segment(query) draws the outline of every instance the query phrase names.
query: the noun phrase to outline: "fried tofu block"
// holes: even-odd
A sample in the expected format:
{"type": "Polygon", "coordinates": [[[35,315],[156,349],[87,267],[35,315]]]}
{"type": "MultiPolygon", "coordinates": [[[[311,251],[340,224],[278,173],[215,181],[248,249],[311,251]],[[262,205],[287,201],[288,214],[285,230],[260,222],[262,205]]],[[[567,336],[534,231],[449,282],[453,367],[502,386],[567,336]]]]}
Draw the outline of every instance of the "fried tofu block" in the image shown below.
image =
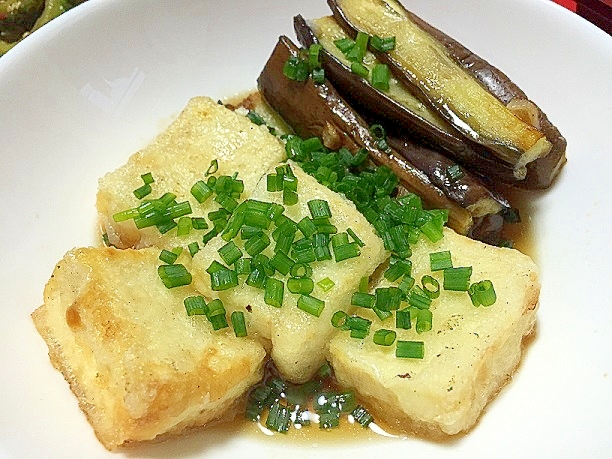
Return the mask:
{"type": "Polygon", "coordinates": [[[214,331],[205,316],[187,316],[183,303],[184,298],[195,293],[188,286],[166,290],[157,274],[159,249],[123,250],[108,248],[84,248],[71,250],[57,265],[45,289],[44,304],[32,314],[37,329],[48,345],[51,362],[65,377],[101,443],[110,450],[127,443],[153,439],[163,434],[177,434],[190,427],[203,425],[221,416],[253,384],[260,381],[265,352],[260,344],[248,338],[236,338],[230,330],[214,331]]]}
{"type": "MultiPolygon", "coordinates": [[[[355,388],[358,393],[381,418],[402,430],[436,437],[456,434],[470,429],[476,422],[486,405],[507,382],[517,367],[521,358],[523,338],[531,333],[535,322],[540,288],[537,269],[531,259],[516,250],[490,246],[464,237],[446,229],[442,240],[435,244],[422,239],[412,250],[413,276],[419,282],[423,275],[430,274],[429,252],[451,250],[453,266],[473,266],[471,282],[489,279],[493,282],[497,297],[496,303],[488,307],[474,307],[467,293],[441,290],[440,297],[432,302],[433,329],[418,335],[413,324],[410,330],[396,329],[394,319],[390,318],[381,323],[370,311],[360,307],[358,314],[372,320],[370,335],[364,340],[350,338],[347,332],[341,332],[334,337],[329,347],[329,358],[340,384],[355,388]],[[396,358],[395,345],[387,347],[373,344],[372,334],[379,328],[397,330],[397,340],[424,341],[424,359],[396,358]]],[[[443,285],[441,271],[432,275],[443,285]]]]}
{"type": "Polygon", "coordinates": [[[231,175],[237,171],[245,186],[243,197],[247,197],[266,170],[284,159],[285,154],[283,145],[277,138],[270,134],[266,126],[257,126],[244,116],[235,113],[207,97],[194,97],[176,120],[149,145],[129,158],[127,164],[101,178],[97,198],[97,204],[102,232],[107,234],[110,244],[119,248],[140,248],[150,246],[171,247],[198,239],[194,234],[190,240],[175,237],[176,231],[172,231],[162,236],[156,228],[137,229],[132,220],[117,223],[113,219],[114,214],[137,206],[141,203],[132,192],[143,185],[141,175],[151,172],[155,181],[152,185],[152,193],[146,198],[158,198],[166,192],[174,193],[178,202],[189,201],[194,213],[190,216],[205,216],[220,206],[211,199],[200,205],[190,193],[191,187],[199,180],[204,179],[212,160],[218,160],[218,170],[215,175],[231,175]]]}
{"type": "MultiPolygon", "coordinates": [[[[330,321],[335,311],[350,309],[351,293],[357,289],[361,277],[370,275],[389,255],[373,228],[349,200],[319,183],[290,160],[290,165],[298,181],[298,203],[292,206],[286,206],[285,215],[298,222],[305,216],[311,216],[307,202],[314,199],[321,199],[328,202],[332,215],[331,221],[341,233],[350,227],[365,244],[359,256],[336,263],[333,259],[312,263],[314,288],[311,295],[325,301],[325,307],[319,318],[296,308],[299,295],[290,293],[285,285],[284,303],[280,309],[264,303],[263,291],[245,284],[243,279],[238,287],[217,293],[211,290],[210,276],[205,271],[213,259],[220,260],[217,250],[226,242],[217,237],[194,256],[192,271],[194,286],[206,296],[221,298],[228,311],[240,310],[245,313],[249,331],[271,341],[272,347],[271,356],[283,377],[293,382],[304,382],[311,378],[325,360],[325,352],[334,329],[330,321]],[[326,277],[332,280],[336,286],[326,292],[315,284],[326,277]]],[[[273,193],[266,191],[266,181],[262,180],[253,193],[253,199],[282,204],[282,193],[273,193]]],[[[274,253],[271,244],[264,253],[271,257],[274,253]]],[[[276,275],[284,281],[288,278],[282,276],[276,275]]]]}

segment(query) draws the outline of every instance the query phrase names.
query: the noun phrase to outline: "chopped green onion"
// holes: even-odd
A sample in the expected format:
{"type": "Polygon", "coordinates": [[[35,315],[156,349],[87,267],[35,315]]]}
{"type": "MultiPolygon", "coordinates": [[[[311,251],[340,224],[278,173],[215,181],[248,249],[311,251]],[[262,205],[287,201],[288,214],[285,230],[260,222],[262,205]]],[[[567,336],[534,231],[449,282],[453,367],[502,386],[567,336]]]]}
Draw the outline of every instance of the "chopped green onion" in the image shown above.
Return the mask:
{"type": "Polygon", "coordinates": [[[290,56],[284,64],[283,68],[283,72],[284,76],[291,80],[303,82],[306,81],[310,73],[310,67],[308,62],[299,58],[296,56],[290,56]]]}
{"type": "Polygon", "coordinates": [[[421,280],[421,283],[424,293],[432,299],[438,298],[440,294],[440,287],[439,283],[436,279],[429,275],[424,275],[421,280]]]}
{"type": "Polygon", "coordinates": [[[375,308],[385,311],[391,311],[399,309],[403,294],[399,288],[395,287],[381,287],[375,289],[375,308]]]}
{"type": "Polygon", "coordinates": [[[429,254],[430,262],[430,267],[431,271],[443,270],[448,268],[452,268],[451,252],[447,250],[448,251],[435,252],[429,254]]]}
{"type": "Polygon", "coordinates": [[[238,280],[236,272],[215,261],[213,261],[207,270],[211,279],[211,288],[215,291],[220,291],[229,289],[238,286],[238,280]]]}
{"type": "Polygon", "coordinates": [[[249,110],[246,116],[249,120],[255,124],[260,126],[265,124],[265,120],[257,113],[255,111],[249,110]]]}
{"type": "Polygon", "coordinates": [[[137,199],[142,199],[151,193],[152,191],[150,184],[146,183],[145,184],[138,188],[133,191],[133,193],[137,199]]]}
{"type": "Polygon", "coordinates": [[[287,275],[295,263],[291,258],[281,251],[278,251],[270,260],[270,265],[282,274],[287,275]]]}
{"type": "Polygon", "coordinates": [[[370,43],[372,47],[376,50],[380,52],[387,52],[395,49],[396,41],[396,36],[386,37],[382,38],[376,35],[371,37],[370,43]]]}
{"type": "Polygon", "coordinates": [[[215,174],[218,170],[219,166],[218,161],[219,160],[216,159],[212,160],[205,174],[208,178],[209,175],[215,174]]]}
{"type": "Polygon", "coordinates": [[[351,413],[356,422],[357,422],[363,427],[367,427],[373,422],[374,418],[365,408],[360,405],[358,405],[351,413]]]}
{"type": "Polygon", "coordinates": [[[234,331],[236,337],[247,337],[247,331],[244,314],[242,311],[233,311],[230,317],[234,331]]]}
{"type": "Polygon", "coordinates": [[[348,330],[349,328],[347,324],[348,317],[349,317],[347,313],[343,311],[339,310],[334,313],[331,319],[331,322],[334,327],[337,328],[344,330],[348,330]]]}
{"type": "Polygon", "coordinates": [[[190,192],[194,198],[199,202],[197,203],[202,203],[206,201],[213,193],[213,189],[208,186],[203,180],[199,180],[192,186],[190,192]]]}
{"type": "Polygon", "coordinates": [[[163,249],[160,254],[158,258],[163,262],[170,265],[174,264],[178,257],[178,254],[175,253],[165,249],[163,249]]]}
{"type": "Polygon", "coordinates": [[[254,256],[262,252],[265,248],[269,246],[271,241],[265,233],[261,233],[248,239],[245,243],[244,248],[250,256],[254,256]]]}
{"type": "Polygon", "coordinates": [[[327,201],[318,199],[314,199],[316,200],[311,200],[307,202],[309,209],[313,219],[320,218],[320,217],[325,218],[330,218],[332,215],[327,201]]]}
{"type": "Polygon", "coordinates": [[[377,63],[374,67],[372,71],[371,80],[372,86],[378,90],[385,91],[389,90],[390,73],[389,68],[386,64],[377,63]]]}
{"type": "Polygon", "coordinates": [[[194,241],[187,246],[191,256],[193,257],[196,253],[200,250],[199,245],[197,241],[194,241]]]}
{"type": "Polygon", "coordinates": [[[192,227],[192,218],[183,216],[178,219],[177,230],[177,236],[184,236],[189,235],[190,232],[192,227]]]}
{"type": "Polygon", "coordinates": [[[391,282],[395,282],[402,276],[410,274],[412,265],[410,260],[399,260],[389,265],[391,266],[384,272],[384,277],[391,282]]]}
{"type": "Polygon", "coordinates": [[[399,283],[398,288],[403,291],[406,295],[413,287],[415,283],[415,279],[408,275],[404,275],[404,276],[401,282],[399,283]]]}
{"type": "Polygon", "coordinates": [[[297,302],[297,307],[302,310],[316,317],[319,317],[323,310],[325,306],[325,302],[317,298],[307,295],[302,294],[299,298],[297,302]]]}
{"type": "Polygon", "coordinates": [[[427,309],[419,309],[417,312],[416,330],[418,334],[425,332],[430,331],[432,327],[432,314],[431,310],[427,309]]]}
{"type": "Polygon", "coordinates": [[[141,179],[143,180],[144,184],[150,184],[154,183],[154,179],[151,172],[149,172],[141,175],[141,179]]]}
{"type": "Polygon", "coordinates": [[[304,217],[297,225],[302,234],[307,238],[311,237],[317,230],[317,228],[313,221],[309,218],[308,217],[304,217]]]}
{"type": "Polygon", "coordinates": [[[397,341],[396,350],[396,358],[406,358],[423,359],[424,355],[424,343],[421,341],[397,341]]]}
{"type": "Polygon", "coordinates": [[[192,216],[191,221],[192,228],[197,230],[206,229],[208,228],[208,224],[206,222],[205,218],[201,217],[193,217],[192,216]]]}
{"type": "Polygon", "coordinates": [[[222,302],[220,299],[215,299],[208,304],[208,311],[207,316],[209,320],[212,325],[214,330],[217,330],[228,327],[227,319],[225,315],[226,311],[222,302]]]}
{"type": "Polygon", "coordinates": [[[335,285],[335,284],[329,277],[325,277],[317,282],[317,286],[319,286],[323,292],[326,292],[332,289],[335,285]]]}
{"type": "Polygon", "coordinates": [[[252,268],[246,280],[246,284],[259,289],[264,289],[267,276],[265,270],[263,266],[259,264],[260,265],[254,264],[251,260],[251,266],[252,268]]]}
{"type": "Polygon", "coordinates": [[[365,244],[356,234],[351,228],[347,228],[347,232],[353,240],[359,247],[363,247],[366,245],[365,244]]]}
{"type": "Polygon", "coordinates": [[[318,233],[313,236],[313,247],[315,256],[317,261],[330,260],[332,257],[331,252],[328,245],[329,243],[329,238],[327,234],[322,234],[318,233]]]}
{"type": "Polygon", "coordinates": [[[322,48],[322,44],[314,43],[310,45],[308,49],[309,63],[312,68],[317,68],[321,66],[320,57],[320,52],[322,48]]]}
{"type": "Polygon", "coordinates": [[[239,258],[235,263],[235,270],[237,275],[249,275],[251,272],[251,265],[252,259],[250,258],[239,258]]]}
{"type": "Polygon", "coordinates": [[[443,271],[444,275],[443,286],[445,290],[460,291],[468,291],[470,284],[470,277],[472,273],[472,267],[459,267],[455,268],[448,268],[443,271]]]}
{"type": "Polygon", "coordinates": [[[367,293],[369,289],[369,277],[367,276],[363,276],[365,277],[361,277],[359,282],[358,291],[362,293],[367,293]]]}
{"type": "Polygon", "coordinates": [[[412,306],[421,309],[428,309],[431,305],[432,299],[425,293],[423,289],[418,286],[416,286],[408,293],[407,298],[408,303],[412,306]]]}
{"type": "Polygon", "coordinates": [[[296,192],[286,188],[284,188],[283,191],[283,204],[289,206],[296,205],[298,202],[298,195],[296,192]]]}
{"type": "Polygon", "coordinates": [[[280,280],[272,277],[268,277],[265,281],[264,292],[264,302],[269,305],[279,308],[282,306],[284,297],[284,283],[280,280]]]}
{"type": "Polygon", "coordinates": [[[492,282],[489,280],[485,280],[478,282],[471,285],[468,291],[471,300],[474,306],[489,306],[493,305],[496,301],[497,297],[492,282]]]}
{"type": "Polygon", "coordinates": [[[353,292],[351,299],[351,305],[366,308],[373,308],[376,302],[376,298],[375,295],[370,294],[362,292],[353,292]]]}
{"type": "Polygon", "coordinates": [[[239,259],[243,256],[242,251],[237,247],[233,241],[230,241],[219,249],[218,248],[218,253],[227,265],[231,265],[235,263],[239,259]]]}
{"type": "Polygon", "coordinates": [[[298,262],[292,266],[290,270],[290,275],[293,277],[309,277],[313,275],[313,270],[311,266],[305,263],[298,262]]]}
{"type": "Polygon", "coordinates": [[[344,260],[356,257],[360,255],[359,245],[355,242],[339,246],[334,248],[334,257],[336,262],[344,261],[344,260]]]}
{"type": "Polygon", "coordinates": [[[308,295],[313,291],[314,287],[314,283],[312,279],[307,277],[300,277],[298,278],[294,277],[290,277],[287,281],[287,286],[290,292],[298,294],[304,294],[308,295]]]}
{"type": "Polygon", "coordinates": [[[351,72],[363,78],[367,78],[369,74],[368,68],[359,62],[352,62],[351,65],[351,72]]]}
{"type": "Polygon", "coordinates": [[[192,281],[192,277],[183,264],[171,264],[167,265],[160,265],[158,268],[158,273],[166,288],[173,288],[190,284],[192,281]]]}
{"type": "Polygon", "coordinates": [[[344,54],[348,53],[355,45],[355,41],[349,38],[342,38],[344,39],[339,39],[334,41],[335,46],[344,54]]]}
{"type": "Polygon", "coordinates": [[[192,296],[184,298],[184,304],[188,316],[199,315],[207,315],[208,311],[208,308],[203,297],[201,296],[192,296]]]}
{"type": "Polygon", "coordinates": [[[396,319],[396,328],[405,329],[411,329],[412,325],[411,320],[410,310],[407,308],[403,308],[405,309],[397,310],[395,315],[396,319]]]}
{"type": "Polygon", "coordinates": [[[315,84],[321,84],[325,82],[325,70],[322,68],[316,68],[312,70],[311,75],[312,79],[315,84]]]}
{"type": "Polygon", "coordinates": [[[365,55],[370,36],[366,33],[362,32],[358,32],[355,40],[355,44],[346,54],[347,59],[353,62],[361,62],[365,55]]]}
{"type": "Polygon", "coordinates": [[[374,333],[373,338],[373,342],[378,345],[384,346],[388,346],[392,345],[395,341],[396,337],[396,332],[392,330],[383,329],[379,329],[374,333]]]}
{"type": "Polygon", "coordinates": [[[271,407],[268,414],[265,425],[271,430],[281,433],[285,433],[288,431],[290,422],[291,412],[288,407],[280,404],[277,400],[271,407]]]}
{"type": "Polygon", "coordinates": [[[350,335],[353,338],[364,339],[369,333],[370,327],[372,322],[369,320],[355,315],[353,315],[348,317],[346,321],[346,325],[351,332],[350,335]]]}

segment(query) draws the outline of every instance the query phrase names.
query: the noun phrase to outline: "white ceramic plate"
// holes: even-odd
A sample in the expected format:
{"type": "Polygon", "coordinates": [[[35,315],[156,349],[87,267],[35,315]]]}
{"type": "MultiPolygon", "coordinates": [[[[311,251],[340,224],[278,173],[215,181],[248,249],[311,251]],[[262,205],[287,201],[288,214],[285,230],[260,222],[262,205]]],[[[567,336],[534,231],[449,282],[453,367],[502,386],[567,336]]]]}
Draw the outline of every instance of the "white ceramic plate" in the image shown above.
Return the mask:
{"type": "Polygon", "coordinates": [[[50,366],[45,345],[33,327],[29,315],[42,301],[42,289],[56,263],[69,248],[93,243],[95,231],[95,195],[98,177],[117,167],[167,125],[192,95],[223,97],[254,87],[257,75],[281,33],[293,36],[291,17],[298,13],[311,17],[328,13],[325,1],[247,0],[229,2],[152,0],[148,1],[91,0],[41,29],[0,59],[0,297],[2,301],[0,331],[0,457],[235,457],[239,452],[254,457],[295,457],[323,453],[341,457],[393,454],[397,457],[443,456],[464,457],[604,457],[612,452],[612,308],[608,290],[612,274],[608,183],[612,174],[611,99],[612,39],[587,22],[546,0],[459,0],[404,0],[408,7],[508,73],[546,112],[568,140],[568,163],[554,187],[531,202],[543,283],[538,333],[513,381],[488,408],[479,425],[467,436],[443,445],[414,439],[359,441],[342,445],[307,442],[294,445],[271,439],[203,432],[185,438],[110,455],[99,445],[61,375],[50,366]]]}

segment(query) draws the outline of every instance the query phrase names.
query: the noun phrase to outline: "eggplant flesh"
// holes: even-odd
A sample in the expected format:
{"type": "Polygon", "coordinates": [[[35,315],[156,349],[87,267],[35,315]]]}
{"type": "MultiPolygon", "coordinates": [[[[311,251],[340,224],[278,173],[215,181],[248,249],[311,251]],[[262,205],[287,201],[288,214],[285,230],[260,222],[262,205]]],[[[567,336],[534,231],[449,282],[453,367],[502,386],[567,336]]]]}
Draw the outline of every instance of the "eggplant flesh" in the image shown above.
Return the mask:
{"type": "Polygon", "coordinates": [[[516,179],[523,182],[518,185],[528,188],[547,188],[565,161],[565,141],[551,125],[539,108],[528,100],[505,75],[446,35],[428,25],[409,12],[399,3],[393,0],[327,0],[338,22],[352,37],[359,31],[378,36],[397,36],[396,49],[385,53],[373,51],[381,61],[388,64],[394,73],[416,96],[447,119],[461,135],[480,144],[501,162],[511,167],[516,179]],[[515,111],[509,101],[499,96],[504,93],[514,95],[517,100],[529,102],[537,122],[533,125],[523,109],[515,111]]]}
{"type": "MultiPolygon", "coordinates": [[[[334,40],[349,36],[332,17],[324,17],[307,22],[301,15],[294,17],[294,28],[299,41],[305,47],[317,43],[322,45],[321,54],[321,62],[327,78],[331,80],[337,90],[354,106],[371,118],[388,123],[400,137],[412,138],[435,149],[441,149],[454,159],[487,180],[512,184],[521,183],[513,174],[512,167],[500,162],[485,148],[462,136],[440,116],[411,94],[401,82],[392,77],[389,91],[384,92],[373,87],[369,81],[351,71],[347,60],[333,44],[334,40]]],[[[377,60],[369,50],[364,60],[364,65],[371,69],[377,60]]]]}
{"type": "MultiPolygon", "coordinates": [[[[376,140],[372,137],[367,122],[357,114],[329,83],[316,84],[310,79],[303,82],[293,81],[283,75],[283,66],[290,56],[299,56],[300,50],[286,37],[281,37],[258,79],[258,89],[269,105],[302,137],[320,136],[327,148],[336,149],[344,146],[353,152],[361,148],[365,148],[374,162],[380,165],[386,165],[398,175],[404,187],[420,195],[429,206],[449,210],[449,225],[458,232],[464,234],[480,234],[482,239],[492,240],[499,232],[501,225],[489,225],[490,232],[479,232],[476,226],[494,216],[503,224],[501,212],[506,208],[493,199],[492,207],[494,214],[477,215],[473,216],[466,207],[479,201],[477,194],[486,189],[482,184],[478,192],[457,189],[455,194],[449,191],[454,185],[448,182],[445,190],[436,186],[426,172],[420,169],[400,153],[393,150],[383,151],[376,145],[376,140]]],[[[477,179],[469,175],[465,181],[459,183],[460,187],[467,188],[469,180],[474,180],[470,185],[476,186],[477,179]]],[[[452,163],[448,158],[444,158],[444,166],[438,166],[438,172],[452,163]]],[[[486,207],[477,205],[472,208],[481,210],[486,207]]],[[[430,172],[436,167],[430,167],[430,172]]]]}

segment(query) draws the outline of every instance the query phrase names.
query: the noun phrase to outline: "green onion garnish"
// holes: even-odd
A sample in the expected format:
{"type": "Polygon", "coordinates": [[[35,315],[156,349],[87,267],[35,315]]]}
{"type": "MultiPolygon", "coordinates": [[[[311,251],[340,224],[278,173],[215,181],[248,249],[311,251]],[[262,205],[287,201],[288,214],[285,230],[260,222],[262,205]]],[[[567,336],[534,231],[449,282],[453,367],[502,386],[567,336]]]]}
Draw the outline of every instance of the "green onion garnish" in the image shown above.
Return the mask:
{"type": "Polygon", "coordinates": [[[260,233],[252,237],[247,240],[244,246],[244,250],[245,249],[249,255],[254,256],[262,252],[265,248],[269,246],[271,241],[265,233],[260,233]]]}
{"type": "Polygon", "coordinates": [[[218,253],[226,264],[228,266],[233,264],[243,256],[242,252],[236,245],[233,241],[230,241],[219,249],[218,248],[218,253]]]}
{"type": "Polygon", "coordinates": [[[290,268],[290,275],[293,277],[311,277],[313,273],[313,270],[311,266],[305,263],[298,262],[290,268]]]}
{"type": "Polygon", "coordinates": [[[388,346],[392,345],[395,341],[396,337],[396,332],[392,330],[383,329],[379,329],[374,333],[373,338],[373,342],[378,345],[384,346],[388,346]]]}
{"type": "Polygon", "coordinates": [[[322,68],[316,68],[312,70],[311,75],[312,79],[315,84],[321,84],[325,82],[325,70],[322,68]]]}
{"type": "Polygon", "coordinates": [[[431,298],[431,299],[435,299],[439,297],[440,293],[440,287],[439,283],[436,279],[429,275],[422,276],[421,282],[422,288],[425,294],[431,298]]]}
{"type": "Polygon", "coordinates": [[[257,113],[255,111],[249,110],[246,116],[249,120],[255,124],[260,126],[265,124],[265,120],[257,113]]]}
{"type": "Polygon", "coordinates": [[[496,293],[493,286],[492,282],[489,280],[484,280],[479,282],[472,284],[468,290],[468,293],[474,306],[490,306],[496,302],[496,293]]]}
{"type": "Polygon", "coordinates": [[[217,330],[228,327],[227,319],[225,315],[226,311],[222,302],[220,299],[215,299],[208,304],[208,311],[207,316],[209,320],[212,325],[214,330],[217,330]]]}
{"type": "Polygon", "coordinates": [[[353,292],[351,299],[351,304],[355,306],[366,308],[373,308],[376,302],[376,298],[375,295],[370,294],[363,292],[353,292]]]}
{"type": "Polygon", "coordinates": [[[434,252],[429,254],[430,262],[430,267],[431,271],[435,271],[447,269],[452,267],[451,251],[442,251],[440,252],[434,252]]]}
{"type": "Polygon", "coordinates": [[[201,217],[193,217],[192,216],[191,221],[192,228],[197,230],[206,229],[208,228],[208,224],[206,222],[205,218],[201,217]]]}
{"type": "Polygon", "coordinates": [[[142,199],[151,193],[152,191],[150,184],[146,183],[140,187],[134,190],[133,192],[134,196],[138,199],[142,199]]]}
{"type": "Polygon", "coordinates": [[[178,257],[178,254],[175,253],[171,251],[164,249],[163,249],[160,254],[158,258],[164,263],[171,265],[174,264],[178,257]]]}
{"type": "Polygon", "coordinates": [[[368,427],[374,420],[372,416],[365,408],[360,405],[358,405],[351,413],[356,422],[357,422],[364,427],[368,427]]]}
{"type": "Polygon", "coordinates": [[[190,284],[192,281],[192,277],[183,264],[169,264],[167,265],[160,265],[158,268],[158,274],[166,287],[167,288],[173,288],[190,284]]]}
{"type": "Polygon", "coordinates": [[[295,277],[290,277],[287,281],[287,287],[291,293],[308,295],[313,291],[314,287],[314,283],[312,279],[307,277],[301,277],[297,278],[295,277]]]}
{"type": "Polygon", "coordinates": [[[281,405],[277,400],[270,408],[266,422],[266,427],[274,431],[281,433],[285,433],[288,432],[291,413],[287,406],[281,405]]]}
{"type": "Polygon", "coordinates": [[[403,294],[399,288],[395,287],[381,287],[375,289],[375,303],[374,307],[381,310],[386,311],[391,311],[399,309],[403,294]]]}
{"type": "Polygon", "coordinates": [[[325,306],[325,302],[317,298],[307,295],[302,294],[299,298],[297,302],[297,307],[302,310],[316,317],[319,317],[323,310],[325,306]]]}
{"type": "Polygon", "coordinates": [[[192,186],[190,192],[195,199],[200,203],[205,202],[213,194],[214,190],[207,185],[203,180],[199,180],[192,186]]]}
{"type": "Polygon", "coordinates": [[[395,49],[396,41],[396,37],[394,36],[381,38],[381,37],[375,35],[371,37],[370,44],[374,49],[380,52],[387,52],[395,49]]]}
{"type": "Polygon", "coordinates": [[[405,329],[411,329],[412,325],[411,324],[411,317],[409,308],[405,308],[400,310],[397,310],[395,315],[396,319],[396,328],[405,329]]]}
{"type": "Polygon", "coordinates": [[[352,62],[351,65],[351,71],[357,75],[363,78],[367,78],[369,74],[368,68],[359,62],[352,62]]]}
{"type": "Polygon", "coordinates": [[[424,343],[421,341],[397,341],[396,350],[396,358],[404,358],[423,359],[424,355],[424,343]]]}
{"type": "Polygon", "coordinates": [[[418,334],[425,332],[430,331],[432,327],[432,312],[428,309],[419,309],[417,312],[416,330],[418,334]]]}
{"type": "Polygon", "coordinates": [[[230,317],[234,331],[236,337],[247,337],[247,331],[244,314],[242,311],[233,311],[230,317]]]}
{"type": "Polygon", "coordinates": [[[150,184],[154,183],[154,179],[151,172],[149,172],[141,175],[141,179],[143,180],[144,184],[150,184]]]}
{"type": "Polygon", "coordinates": [[[219,160],[216,159],[212,160],[205,174],[208,178],[209,175],[215,174],[218,170],[219,166],[218,161],[219,160]]]}
{"type": "Polygon", "coordinates": [[[472,267],[459,267],[455,268],[448,268],[443,271],[444,275],[443,286],[445,290],[460,291],[468,291],[470,284],[470,277],[472,273],[472,267]]]}
{"type": "Polygon", "coordinates": [[[282,306],[284,297],[284,283],[280,280],[272,277],[268,277],[265,281],[264,290],[264,302],[269,305],[275,307],[279,308],[282,306]]]}
{"type": "Polygon", "coordinates": [[[339,310],[334,313],[331,319],[331,322],[334,327],[337,328],[344,330],[348,330],[349,328],[347,324],[348,317],[349,317],[347,313],[343,311],[339,310]]]}
{"type": "Polygon", "coordinates": [[[335,285],[335,283],[329,277],[325,277],[317,282],[317,286],[324,292],[326,292],[332,289],[335,285]]]}
{"type": "Polygon", "coordinates": [[[378,90],[385,91],[389,90],[390,73],[389,68],[386,64],[377,63],[374,67],[372,71],[371,80],[372,86],[378,90]]]}
{"type": "Polygon", "coordinates": [[[188,246],[187,246],[191,256],[193,257],[199,250],[199,245],[197,241],[195,241],[193,242],[188,244],[188,246]]]}
{"type": "Polygon", "coordinates": [[[313,200],[309,200],[307,204],[313,219],[322,218],[331,218],[332,214],[327,201],[318,199],[313,200]]]}
{"type": "Polygon", "coordinates": [[[201,296],[192,296],[184,299],[184,305],[186,309],[188,316],[197,315],[207,315],[208,311],[208,308],[203,297],[201,296]]]}

